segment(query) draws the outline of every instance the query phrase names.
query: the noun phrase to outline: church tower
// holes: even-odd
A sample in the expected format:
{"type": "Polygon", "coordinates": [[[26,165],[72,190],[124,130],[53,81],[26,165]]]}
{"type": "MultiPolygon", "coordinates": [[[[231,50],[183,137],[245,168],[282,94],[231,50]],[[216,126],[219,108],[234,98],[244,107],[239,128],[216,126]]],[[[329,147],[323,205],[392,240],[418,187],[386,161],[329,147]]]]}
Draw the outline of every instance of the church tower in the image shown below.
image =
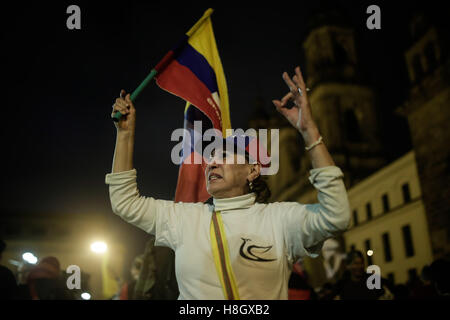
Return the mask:
{"type": "MultiPolygon", "coordinates": [[[[346,186],[349,187],[360,181],[386,164],[381,141],[374,89],[364,84],[358,68],[358,57],[355,42],[355,35],[353,29],[345,23],[345,19],[338,13],[332,11],[325,14],[318,14],[311,20],[309,32],[305,38],[303,45],[305,60],[303,67],[307,87],[310,88],[309,97],[314,118],[326,145],[336,164],[344,173],[346,186]]],[[[300,145],[300,164],[296,179],[298,182],[280,191],[274,190],[277,195],[277,201],[299,201],[303,203],[316,202],[316,193],[308,179],[311,166],[303,145],[300,145]]]]}
{"type": "MultiPolygon", "coordinates": [[[[386,163],[383,152],[379,131],[379,117],[376,113],[376,103],[374,91],[371,87],[364,85],[358,67],[358,58],[355,46],[355,37],[353,29],[346,24],[343,17],[334,12],[318,15],[311,23],[311,29],[303,44],[306,65],[307,85],[310,89],[309,96],[313,115],[325,142],[337,165],[344,171],[346,186],[349,187],[375,171],[386,163]]],[[[301,173],[304,180],[308,179],[308,157],[302,157],[301,173]]]]}

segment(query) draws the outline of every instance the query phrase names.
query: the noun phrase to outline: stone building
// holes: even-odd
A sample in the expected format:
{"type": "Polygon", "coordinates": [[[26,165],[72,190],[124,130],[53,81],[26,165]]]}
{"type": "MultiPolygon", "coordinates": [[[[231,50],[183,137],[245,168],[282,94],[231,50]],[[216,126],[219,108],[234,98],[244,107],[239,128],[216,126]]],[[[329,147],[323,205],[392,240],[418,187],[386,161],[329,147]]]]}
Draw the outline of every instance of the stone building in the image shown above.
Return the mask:
{"type": "Polygon", "coordinates": [[[448,29],[443,24],[447,21],[434,17],[428,18],[423,14],[418,14],[411,21],[410,29],[412,44],[405,53],[406,64],[410,81],[409,99],[399,108],[399,112],[407,117],[409,123],[413,146],[416,154],[418,169],[431,239],[434,259],[450,253],[450,132],[449,128],[450,118],[450,66],[448,38],[448,29]]]}

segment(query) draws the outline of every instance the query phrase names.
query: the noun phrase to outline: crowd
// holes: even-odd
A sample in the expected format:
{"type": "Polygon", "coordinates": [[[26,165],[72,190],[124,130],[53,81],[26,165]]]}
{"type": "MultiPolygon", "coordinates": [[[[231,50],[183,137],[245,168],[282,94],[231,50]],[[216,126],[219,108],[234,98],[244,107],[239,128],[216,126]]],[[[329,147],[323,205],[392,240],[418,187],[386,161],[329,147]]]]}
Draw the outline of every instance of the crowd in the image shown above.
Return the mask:
{"type": "MultiPolygon", "coordinates": [[[[398,300],[411,299],[450,299],[450,259],[446,258],[437,259],[423,268],[420,276],[409,280],[406,284],[395,284],[381,277],[380,288],[368,289],[367,280],[371,275],[366,273],[364,257],[360,251],[352,251],[346,255],[344,270],[341,277],[333,283],[326,283],[316,291],[309,284],[308,276],[300,264],[295,264],[289,282],[289,300],[398,300]]],[[[67,289],[65,275],[61,270],[59,260],[54,257],[44,257],[35,265],[25,263],[20,265],[16,276],[5,266],[0,265],[0,300],[71,300],[75,299],[74,291],[67,289]]],[[[130,280],[122,282],[120,291],[110,299],[123,300],[143,300],[176,299],[178,293],[171,263],[164,252],[167,248],[153,246],[153,238],[147,242],[145,253],[136,257],[130,271],[130,280]]],[[[2,253],[7,245],[0,239],[0,263],[2,253]]]]}
{"type": "MultiPolygon", "coordinates": [[[[36,265],[26,263],[22,263],[18,266],[17,277],[5,266],[0,265],[0,300],[71,300],[75,299],[73,292],[67,288],[65,279],[59,263],[58,259],[51,256],[42,258],[36,265]]],[[[6,247],[5,241],[0,240],[0,261],[1,263],[2,254],[6,247]]]]}
{"type": "Polygon", "coordinates": [[[380,284],[379,288],[369,288],[366,282],[373,283],[372,278],[368,279],[373,275],[366,272],[364,257],[362,253],[354,250],[346,255],[344,270],[341,277],[336,281],[326,283],[317,290],[314,290],[308,283],[307,273],[296,264],[289,282],[289,299],[314,300],[394,300],[417,299],[450,299],[450,259],[446,258],[437,259],[429,265],[423,267],[420,277],[411,278],[406,284],[394,284],[384,278],[380,277],[380,284]]]}

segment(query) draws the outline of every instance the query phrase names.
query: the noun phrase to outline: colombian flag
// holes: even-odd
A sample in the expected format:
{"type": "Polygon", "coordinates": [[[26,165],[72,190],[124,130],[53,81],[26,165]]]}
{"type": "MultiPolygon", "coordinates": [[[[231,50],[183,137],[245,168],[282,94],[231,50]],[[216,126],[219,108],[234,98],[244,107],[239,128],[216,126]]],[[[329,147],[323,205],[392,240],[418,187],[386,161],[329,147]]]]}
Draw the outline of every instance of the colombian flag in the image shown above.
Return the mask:
{"type": "Polygon", "coordinates": [[[192,202],[204,202],[210,197],[206,190],[206,183],[204,173],[204,160],[200,153],[201,149],[195,148],[202,138],[202,132],[194,133],[194,121],[202,121],[202,130],[212,128],[217,129],[226,137],[226,130],[231,128],[227,87],[222,65],[218,52],[210,16],[214,10],[208,9],[203,16],[184,36],[177,44],[161,61],[155,68],[157,72],[156,82],[159,87],[187,101],[184,124],[186,130],[190,133],[191,137],[184,137],[184,144],[189,143],[188,148],[183,148],[183,161],[180,167],[176,192],[175,201],[192,202]],[[194,164],[194,158],[202,158],[202,164],[194,164]],[[189,158],[191,163],[186,163],[189,158]]]}

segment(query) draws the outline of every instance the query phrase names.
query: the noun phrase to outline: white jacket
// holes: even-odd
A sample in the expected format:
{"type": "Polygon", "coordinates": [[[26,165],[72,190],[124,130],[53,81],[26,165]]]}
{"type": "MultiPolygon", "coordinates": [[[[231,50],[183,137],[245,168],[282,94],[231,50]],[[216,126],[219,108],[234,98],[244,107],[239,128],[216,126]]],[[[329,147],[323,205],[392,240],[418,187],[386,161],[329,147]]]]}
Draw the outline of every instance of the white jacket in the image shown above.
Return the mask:
{"type": "Polygon", "coordinates": [[[292,263],[299,257],[306,255],[317,256],[325,240],[343,231],[348,227],[350,216],[348,199],[343,181],[343,172],[337,167],[331,166],[310,170],[310,181],[318,191],[318,204],[306,205],[295,202],[279,202],[267,204],[255,203],[255,193],[248,194],[234,198],[214,199],[214,206],[202,203],[178,203],[141,196],[137,188],[135,169],[118,173],[107,174],[105,180],[109,187],[112,210],[124,220],[155,236],[155,245],[171,247],[175,252],[176,273],[180,294],[179,299],[225,299],[215,266],[210,241],[210,231],[211,215],[214,209],[221,212],[229,248],[232,267],[241,299],[288,299],[288,282],[291,272],[292,263]]]}

